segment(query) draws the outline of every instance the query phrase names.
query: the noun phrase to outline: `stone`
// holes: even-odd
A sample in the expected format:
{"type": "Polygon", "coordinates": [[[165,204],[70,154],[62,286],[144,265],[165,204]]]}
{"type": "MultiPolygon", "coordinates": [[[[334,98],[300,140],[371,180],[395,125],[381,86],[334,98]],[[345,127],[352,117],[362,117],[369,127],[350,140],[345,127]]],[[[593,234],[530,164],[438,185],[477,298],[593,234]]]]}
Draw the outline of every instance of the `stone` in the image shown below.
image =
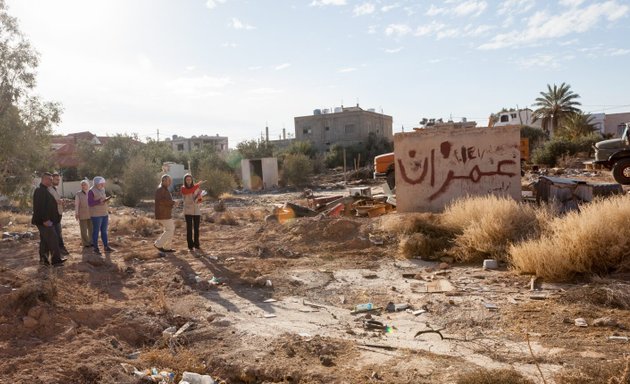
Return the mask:
{"type": "Polygon", "coordinates": [[[601,317],[603,318],[598,318],[594,320],[593,321],[593,326],[602,327],[615,327],[619,324],[616,320],[609,317],[601,317]]]}
{"type": "Polygon", "coordinates": [[[37,327],[39,323],[37,320],[29,316],[26,316],[22,318],[25,327],[31,329],[37,327]]]}
{"type": "Polygon", "coordinates": [[[483,269],[487,269],[491,270],[498,269],[498,263],[496,260],[492,259],[485,259],[483,262],[483,269]]]}

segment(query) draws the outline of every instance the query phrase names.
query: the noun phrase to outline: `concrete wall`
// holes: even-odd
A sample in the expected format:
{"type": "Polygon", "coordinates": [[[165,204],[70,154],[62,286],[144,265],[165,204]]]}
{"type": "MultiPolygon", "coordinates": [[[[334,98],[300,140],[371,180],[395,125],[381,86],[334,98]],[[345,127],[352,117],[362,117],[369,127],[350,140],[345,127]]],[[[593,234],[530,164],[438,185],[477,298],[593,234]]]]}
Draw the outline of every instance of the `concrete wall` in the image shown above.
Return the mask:
{"type": "Polygon", "coordinates": [[[241,169],[243,188],[250,190],[257,190],[273,188],[277,187],[279,179],[278,174],[278,163],[277,158],[264,158],[260,159],[241,159],[241,169]],[[260,171],[261,175],[256,175],[257,171],[260,171]],[[258,163],[260,163],[260,167],[257,167],[258,163]]]}
{"type": "Polygon", "coordinates": [[[627,113],[617,113],[605,114],[605,118],[604,123],[605,124],[604,133],[612,134],[616,137],[620,137],[623,131],[625,123],[630,122],[630,113],[626,112],[627,113]]]}
{"type": "Polygon", "coordinates": [[[520,137],[519,126],[461,129],[430,129],[409,133],[397,133],[394,137],[395,154],[397,211],[402,212],[439,212],[449,203],[455,199],[469,195],[483,195],[492,194],[512,197],[519,200],[521,195],[520,174],[520,137]]]}

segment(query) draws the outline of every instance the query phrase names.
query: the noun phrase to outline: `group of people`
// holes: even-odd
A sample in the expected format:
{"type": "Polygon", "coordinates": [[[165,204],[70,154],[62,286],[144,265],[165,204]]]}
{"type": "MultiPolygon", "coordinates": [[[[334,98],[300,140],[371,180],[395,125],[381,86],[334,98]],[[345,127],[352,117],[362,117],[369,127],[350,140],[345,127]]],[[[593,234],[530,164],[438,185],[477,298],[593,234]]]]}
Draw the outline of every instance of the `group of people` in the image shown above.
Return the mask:
{"type": "MultiPolygon", "coordinates": [[[[193,176],[187,173],[184,177],[184,181],[181,191],[183,199],[183,207],[186,223],[187,243],[189,251],[195,252],[200,250],[199,232],[201,212],[200,209],[200,204],[202,200],[202,191],[200,187],[205,181],[194,182],[193,176]]],[[[161,252],[174,252],[172,245],[172,241],[174,234],[175,224],[172,218],[172,210],[175,205],[170,189],[172,182],[172,178],[166,174],[162,176],[160,184],[155,193],[155,219],[164,227],[164,231],[160,237],[155,241],[154,246],[161,252]]]]}
{"type": "MultiPolygon", "coordinates": [[[[60,183],[60,174],[46,172],[42,175],[39,187],[34,191],[32,224],[37,226],[40,236],[40,244],[39,249],[40,263],[46,265],[61,266],[68,259],[61,257],[69,255],[63,240],[61,222],[63,214],[63,205],[60,194],[57,188],[60,183]]],[[[88,180],[81,181],[81,189],[75,195],[75,219],[79,221],[82,247],[92,247],[95,254],[101,254],[98,244],[99,234],[103,245],[103,250],[108,253],[115,250],[109,246],[108,233],[109,214],[108,209],[111,196],[107,196],[105,192],[106,179],[98,175],[93,180],[91,188],[88,180]]],[[[161,252],[174,252],[172,245],[175,227],[172,215],[172,210],[176,203],[170,191],[172,179],[169,175],[163,175],[155,194],[155,219],[163,225],[164,231],[153,245],[161,252]]],[[[191,252],[200,250],[199,231],[201,211],[200,206],[203,194],[200,186],[205,181],[194,182],[192,175],[186,173],[181,191],[183,199],[188,248],[191,252]]]]}
{"type": "MultiPolygon", "coordinates": [[[[39,255],[41,264],[57,266],[61,266],[68,259],[61,257],[69,255],[63,239],[61,221],[64,211],[60,193],[57,189],[60,183],[60,174],[45,172],[41,178],[40,185],[35,190],[33,197],[33,209],[32,224],[36,225],[39,231],[40,237],[39,255]]],[[[82,243],[83,247],[93,247],[95,253],[100,254],[98,246],[98,238],[100,232],[104,251],[109,252],[115,251],[109,246],[107,233],[108,221],[108,205],[110,197],[105,195],[105,186],[106,180],[102,177],[98,176],[93,179],[93,184],[91,188],[87,180],[81,181],[81,190],[75,194],[75,218],[79,221],[82,243]]]]}

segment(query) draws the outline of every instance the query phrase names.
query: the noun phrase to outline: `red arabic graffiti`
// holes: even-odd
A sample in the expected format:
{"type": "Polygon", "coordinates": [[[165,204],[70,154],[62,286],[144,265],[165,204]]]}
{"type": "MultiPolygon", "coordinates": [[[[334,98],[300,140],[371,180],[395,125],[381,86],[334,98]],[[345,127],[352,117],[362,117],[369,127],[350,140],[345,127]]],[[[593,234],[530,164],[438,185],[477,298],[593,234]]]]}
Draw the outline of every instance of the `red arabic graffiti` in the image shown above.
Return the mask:
{"type": "MultiPolygon", "coordinates": [[[[475,165],[467,175],[455,175],[455,171],[449,170],[445,179],[439,189],[428,198],[431,202],[446,191],[453,180],[469,180],[473,183],[478,183],[482,177],[489,176],[506,176],[513,177],[517,173],[503,170],[503,166],[512,165],[517,163],[513,160],[502,160],[497,163],[496,170],[488,171],[482,171],[478,165],[475,165]]],[[[398,167],[401,176],[404,181],[411,185],[422,184],[430,170],[430,186],[435,186],[435,149],[431,149],[430,156],[425,156],[423,160],[415,159],[417,153],[414,149],[408,152],[409,158],[414,159],[411,163],[411,171],[415,173],[422,168],[421,172],[418,178],[411,178],[408,174],[406,169],[401,159],[397,159],[398,167]]],[[[465,163],[471,160],[484,157],[485,152],[474,147],[468,147],[464,146],[453,151],[452,150],[452,143],[445,141],[440,144],[440,151],[444,159],[449,158],[452,151],[456,159],[459,163],[465,163]]]]}

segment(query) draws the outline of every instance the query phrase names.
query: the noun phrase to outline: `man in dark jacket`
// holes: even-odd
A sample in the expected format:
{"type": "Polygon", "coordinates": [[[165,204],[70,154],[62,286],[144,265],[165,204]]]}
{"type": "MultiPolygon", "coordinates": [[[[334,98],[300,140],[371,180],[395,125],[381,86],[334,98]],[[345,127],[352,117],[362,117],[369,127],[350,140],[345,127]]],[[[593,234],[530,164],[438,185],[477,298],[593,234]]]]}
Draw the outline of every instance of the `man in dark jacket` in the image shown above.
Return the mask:
{"type": "Polygon", "coordinates": [[[157,189],[155,195],[155,219],[163,225],[164,231],[162,235],[155,241],[154,245],[160,252],[175,252],[172,248],[172,240],[174,233],[175,226],[172,217],[172,209],[175,203],[169,190],[172,180],[169,175],[163,175],[161,179],[161,184],[157,189]]]}
{"type": "Polygon", "coordinates": [[[52,174],[47,172],[42,175],[40,186],[35,191],[33,197],[33,209],[32,224],[36,225],[39,231],[40,237],[40,244],[39,251],[41,263],[48,265],[52,262],[52,266],[61,266],[67,260],[61,258],[57,234],[54,228],[54,223],[59,221],[59,214],[56,201],[53,196],[49,193],[48,189],[52,184],[52,174]],[[48,261],[48,252],[52,253],[52,260],[48,261]]]}

